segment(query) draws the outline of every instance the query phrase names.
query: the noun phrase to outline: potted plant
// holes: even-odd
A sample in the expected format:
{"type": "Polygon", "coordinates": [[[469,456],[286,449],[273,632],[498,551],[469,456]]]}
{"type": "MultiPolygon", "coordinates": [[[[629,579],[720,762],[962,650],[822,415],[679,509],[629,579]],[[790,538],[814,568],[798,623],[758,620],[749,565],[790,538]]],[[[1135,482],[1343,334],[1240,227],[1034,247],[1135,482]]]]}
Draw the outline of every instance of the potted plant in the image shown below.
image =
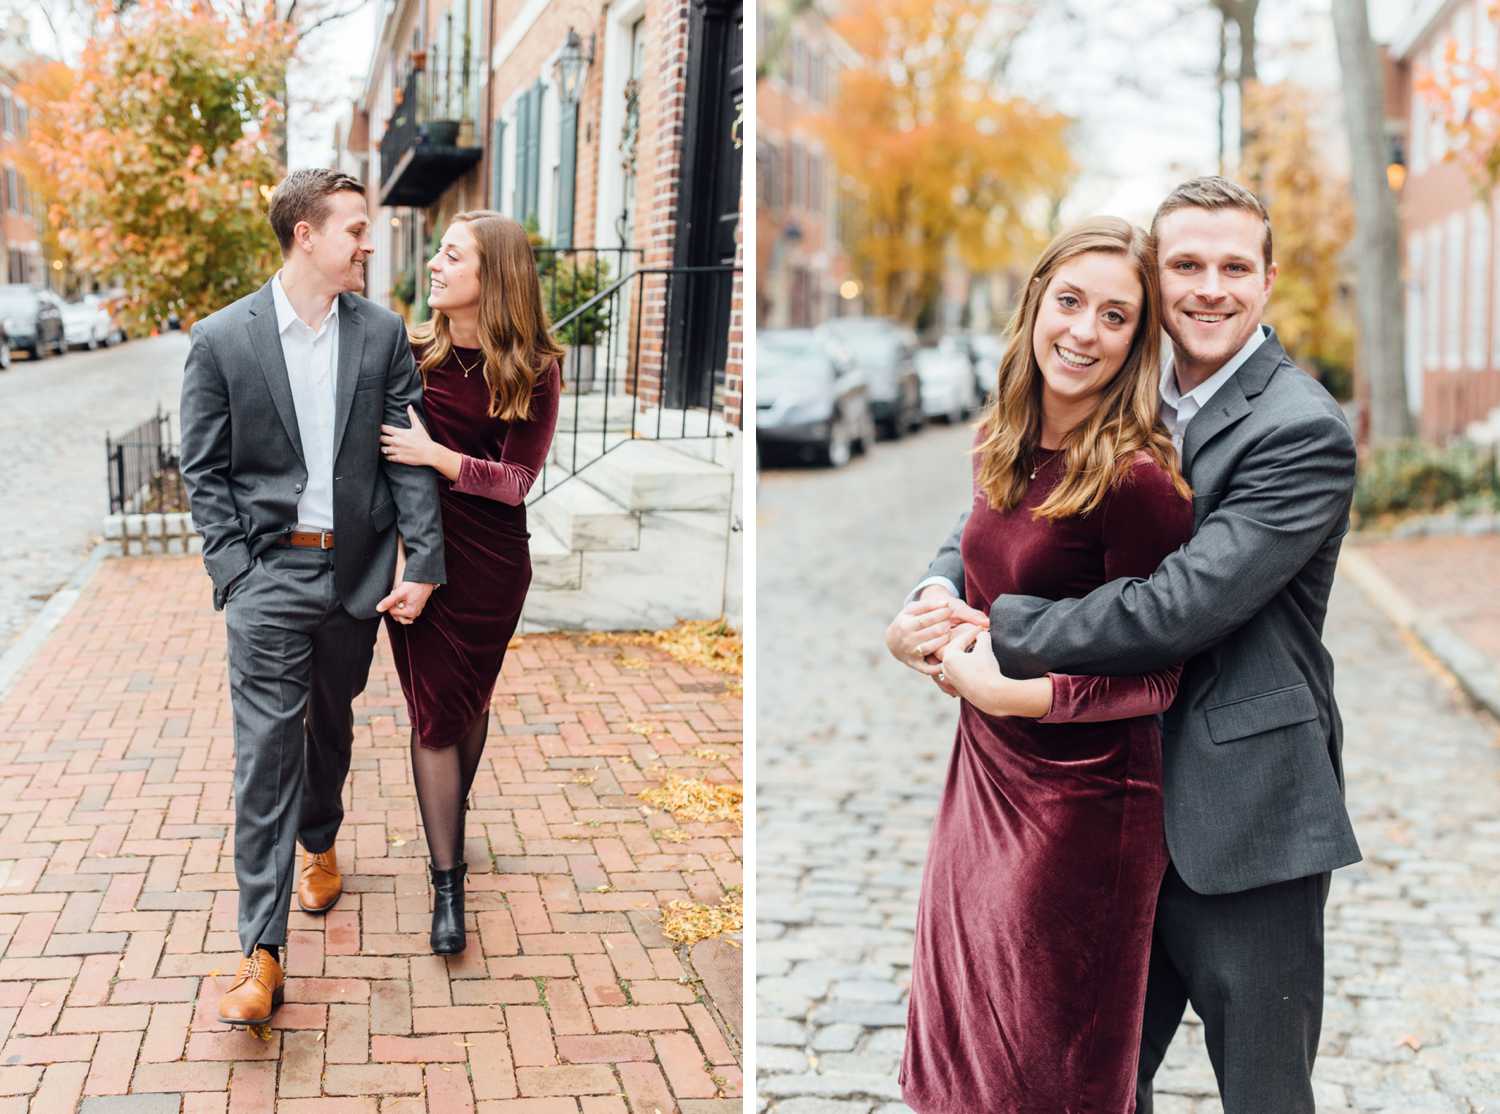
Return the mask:
{"type": "MultiPolygon", "coordinates": [[[[597,341],[611,326],[612,299],[604,299],[557,329],[556,338],[569,349],[565,365],[565,379],[578,394],[588,391],[595,387],[597,341]]],[[[556,257],[553,267],[553,320],[562,321],[610,285],[611,277],[607,264],[601,261],[579,259],[570,254],[556,257]]]]}

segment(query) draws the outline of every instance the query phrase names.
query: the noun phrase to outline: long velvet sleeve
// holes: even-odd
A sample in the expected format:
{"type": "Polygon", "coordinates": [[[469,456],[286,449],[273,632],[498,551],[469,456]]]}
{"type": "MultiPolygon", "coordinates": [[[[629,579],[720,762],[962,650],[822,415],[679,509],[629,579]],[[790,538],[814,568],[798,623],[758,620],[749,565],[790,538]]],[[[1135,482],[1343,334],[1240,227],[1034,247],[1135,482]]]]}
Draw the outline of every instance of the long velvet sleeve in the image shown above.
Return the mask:
{"type": "Polygon", "coordinates": [[[464,455],[453,490],[486,498],[511,505],[521,505],[543,466],[555,432],[560,404],[561,376],[559,364],[553,362],[533,393],[531,414],[528,420],[510,423],[499,462],[464,455]]]}
{"type": "MultiPolygon", "coordinates": [[[[1110,493],[1101,512],[1106,582],[1122,577],[1149,577],[1163,559],[1191,538],[1192,502],[1183,499],[1172,486],[1168,475],[1146,457],[1140,460],[1119,488],[1110,493]]],[[[1157,714],[1166,710],[1175,698],[1181,674],[1181,664],[1140,674],[1113,676],[1047,673],[1053,687],[1053,704],[1041,723],[1098,722],[1157,714]]]]}

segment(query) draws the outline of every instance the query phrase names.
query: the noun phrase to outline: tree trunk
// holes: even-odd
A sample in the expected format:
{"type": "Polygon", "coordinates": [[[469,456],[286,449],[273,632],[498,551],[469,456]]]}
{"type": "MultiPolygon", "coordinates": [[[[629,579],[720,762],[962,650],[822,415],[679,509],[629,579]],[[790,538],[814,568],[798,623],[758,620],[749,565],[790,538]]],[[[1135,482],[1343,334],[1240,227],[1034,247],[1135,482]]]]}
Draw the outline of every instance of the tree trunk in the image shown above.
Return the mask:
{"type": "Polygon", "coordinates": [[[1384,89],[1380,61],[1370,38],[1365,0],[1332,0],[1332,13],[1341,69],[1346,126],[1351,157],[1351,181],[1355,211],[1356,288],[1360,336],[1359,351],[1369,385],[1370,437],[1374,445],[1412,436],[1414,424],[1407,404],[1404,366],[1404,306],[1398,224],[1395,201],[1386,179],[1387,149],[1384,126],[1384,89]]]}

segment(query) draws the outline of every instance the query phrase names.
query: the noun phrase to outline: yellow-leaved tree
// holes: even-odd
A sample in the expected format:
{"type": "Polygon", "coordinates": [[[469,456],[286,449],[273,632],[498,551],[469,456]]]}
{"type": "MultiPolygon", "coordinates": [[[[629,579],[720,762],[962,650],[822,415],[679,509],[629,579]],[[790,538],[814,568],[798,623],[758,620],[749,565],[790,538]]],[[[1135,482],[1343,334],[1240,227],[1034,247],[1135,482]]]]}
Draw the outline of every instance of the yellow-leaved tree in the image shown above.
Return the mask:
{"type": "Polygon", "coordinates": [[[1068,120],[1027,100],[998,92],[986,56],[1001,51],[1007,5],[971,0],[867,0],[834,21],[834,28],[859,56],[862,64],[843,70],[835,103],[818,128],[841,177],[853,185],[843,199],[847,245],[875,312],[912,323],[938,299],[947,262],[953,255],[971,274],[993,273],[1029,261],[1048,237],[1050,217],[1074,173],[1067,143],[1068,120]]]}
{"type": "Polygon", "coordinates": [[[1239,169],[1242,180],[1254,181],[1271,218],[1278,275],[1266,316],[1288,353],[1303,367],[1317,372],[1334,395],[1349,398],[1355,341],[1352,307],[1347,296],[1349,268],[1347,252],[1354,233],[1354,218],[1349,183],[1332,169],[1325,154],[1330,143],[1315,124],[1315,99],[1309,90],[1290,83],[1248,85],[1245,117],[1252,125],[1239,169]]]}
{"type": "Polygon", "coordinates": [[[283,106],[278,98],[293,39],[285,23],[267,22],[248,26],[225,18],[201,0],[186,7],[171,0],[142,0],[101,22],[65,95],[48,95],[48,89],[23,87],[22,97],[35,98],[37,118],[31,143],[41,176],[50,183],[49,218],[73,264],[102,283],[120,283],[128,294],[124,314],[138,324],[150,324],[176,311],[186,324],[254,290],[276,267],[280,253],[266,218],[267,195],[282,173],[278,152],[283,106]]]}

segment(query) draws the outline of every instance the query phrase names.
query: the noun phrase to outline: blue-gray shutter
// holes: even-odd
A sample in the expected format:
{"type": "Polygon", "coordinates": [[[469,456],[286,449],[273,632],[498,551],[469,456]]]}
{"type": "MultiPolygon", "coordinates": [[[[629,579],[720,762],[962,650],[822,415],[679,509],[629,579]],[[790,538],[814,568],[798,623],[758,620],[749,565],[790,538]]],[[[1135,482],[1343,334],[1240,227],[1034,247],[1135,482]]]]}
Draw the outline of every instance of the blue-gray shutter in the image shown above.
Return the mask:
{"type": "Polygon", "coordinates": [[[491,209],[503,213],[502,192],[504,177],[504,154],[505,122],[498,118],[493,124],[491,144],[491,162],[492,170],[491,209]]]}
{"type": "Polygon", "coordinates": [[[515,145],[515,178],[512,191],[512,214],[517,221],[525,222],[525,188],[524,184],[527,179],[526,160],[529,150],[528,134],[530,123],[529,102],[530,92],[522,96],[518,104],[515,117],[516,140],[515,145]]]}
{"type": "Polygon", "coordinates": [[[528,119],[527,133],[526,174],[522,184],[524,188],[524,199],[522,221],[529,219],[539,222],[540,147],[541,143],[542,84],[539,80],[531,89],[526,104],[528,119]]]}
{"type": "Polygon", "coordinates": [[[561,134],[558,196],[555,200],[556,214],[556,230],[554,240],[558,246],[573,246],[573,235],[575,200],[575,180],[578,112],[576,101],[565,104],[561,112],[561,134]]]}

